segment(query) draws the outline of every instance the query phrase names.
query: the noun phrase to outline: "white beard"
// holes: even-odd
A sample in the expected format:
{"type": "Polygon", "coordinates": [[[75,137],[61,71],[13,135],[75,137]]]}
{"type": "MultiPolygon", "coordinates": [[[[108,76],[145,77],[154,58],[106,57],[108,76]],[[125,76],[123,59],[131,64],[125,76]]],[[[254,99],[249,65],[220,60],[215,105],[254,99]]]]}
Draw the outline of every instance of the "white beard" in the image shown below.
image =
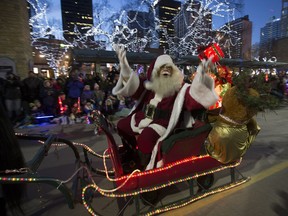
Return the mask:
{"type": "Polygon", "coordinates": [[[152,78],[154,78],[153,81],[147,81],[145,84],[146,89],[153,91],[156,94],[164,98],[167,97],[174,95],[175,93],[179,91],[182,86],[183,80],[183,76],[181,73],[173,71],[172,76],[166,77],[165,77],[162,75],[156,76],[152,78]]]}

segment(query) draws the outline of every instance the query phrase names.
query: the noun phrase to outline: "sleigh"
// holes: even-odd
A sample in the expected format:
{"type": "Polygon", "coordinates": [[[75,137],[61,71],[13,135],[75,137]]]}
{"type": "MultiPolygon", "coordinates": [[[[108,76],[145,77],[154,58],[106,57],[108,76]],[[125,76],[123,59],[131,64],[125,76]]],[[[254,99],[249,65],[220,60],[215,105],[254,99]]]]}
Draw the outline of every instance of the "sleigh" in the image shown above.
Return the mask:
{"type": "MultiPolygon", "coordinates": [[[[98,186],[91,184],[86,186],[82,192],[82,198],[84,205],[89,212],[93,214],[94,210],[91,203],[91,193],[87,192],[92,189],[107,197],[132,197],[135,204],[135,214],[138,215],[142,214],[153,215],[187,205],[210,195],[224,191],[247,182],[250,178],[245,177],[235,168],[241,163],[241,159],[232,163],[226,164],[222,164],[218,161],[205,153],[205,141],[211,129],[211,125],[203,121],[197,120],[192,128],[176,129],[175,132],[161,143],[159,149],[163,166],[149,170],[142,171],[136,170],[130,173],[125,172],[121,158],[122,146],[117,144],[110,130],[104,117],[98,113],[97,116],[97,125],[105,135],[107,140],[109,158],[111,162],[114,173],[113,180],[115,189],[108,191],[101,190],[98,186]],[[183,183],[188,183],[188,187],[189,195],[175,201],[160,204],[158,196],[160,191],[167,187],[183,183]],[[214,184],[214,173],[226,172],[226,176],[225,181],[220,184],[214,184]],[[140,203],[140,199],[149,206],[148,210],[142,210],[140,203]],[[158,201],[158,205],[154,204],[158,201]]],[[[85,154],[86,162],[91,168],[90,160],[86,151],[85,154]]]]}

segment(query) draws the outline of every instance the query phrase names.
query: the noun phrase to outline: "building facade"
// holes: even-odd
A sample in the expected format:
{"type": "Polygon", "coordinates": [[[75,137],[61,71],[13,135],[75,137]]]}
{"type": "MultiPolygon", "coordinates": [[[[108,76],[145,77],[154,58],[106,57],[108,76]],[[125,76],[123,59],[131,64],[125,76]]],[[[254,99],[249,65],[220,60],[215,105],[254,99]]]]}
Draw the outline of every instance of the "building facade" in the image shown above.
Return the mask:
{"type": "Polygon", "coordinates": [[[174,20],[174,24],[177,40],[182,40],[182,44],[185,40],[185,47],[188,43],[192,53],[197,50],[200,45],[208,45],[212,40],[212,14],[203,7],[202,6],[200,1],[188,0],[181,7],[180,11],[174,20]],[[202,16],[205,12],[206,16],[202,16]]]}
{"type": "Polygon", "coordinates": [[[155,1],[154,6],[156,14],[156,16],[159,20],[160,24],[159,41],[159,48],[168,48],[168,42],[167,37],[171,37],[172,39],[176,35],[174,27],[174,22],[173,20],[175,16],[179,13],[181,7],[181,3],[180,1],[172,0],[157,0],[159,1],[155,1]]]}
{"type": "MultiPolygon", "coordinates": [[[[224,28],[228,28],[230,32],[234,33],[229,37],[231,38],[222,38],[226,41],[232,41],[233,44],[225,44],[224,53],[230,55],[225,57],[227,57],[236,59],[251,60],[251,56],[252,36],[252,23],[249,19],[248,15],[245,16],[237,19],[225,24],[224,28]]],[[[221,28],[220,31],[221,33],[221,28]]]]}
{"type": "Polygon", "coordinates": [[[128,25],[129,29],[137,29],[136,36],[139,42],[138,46],[142,46],[144,42],[148,44],[146,46],[152,48],[150,47],[156,48],[154,47],[153,46],[153,40],[156,34],[155,31],[155,18],[152,12],[152,11],[147,12],[141,11],[136,11],[132,10],[127,12],[127,15],[129,20],[128,25]],[[153,39],[150,41],[146,40],[148,39],[153,39]]]}
{"type": "MultiPolygon", "coordinates": [[[[194,21],[197,14],[194,13],[188,10],[188,8],[192,3],[190,0],[182,5],[180,10],[174,20],[174,26],[177,38],[181,38],[188,33],[188,28],[193,22],[194,21]]],[[[195,4],[194,2],[193,7],[196,9],[196,11],[199,6],[199,4],[195,4]]]]}
{"type": "Polygon", "coordinates": [[[190,30],[190,28],[194,28],[196,27],[202,31],[204,31],[202,33],[206,35],[208,33],[212,30],[212,14],[205,10],[206,14],[208,14],[201,19],[199,18],[199,14],[205,12],[201,10],[201,2],[199,1],[191,0],[187,0],[181,7],[181,9],[176,17],[175,16],[174,22],[175,30],[177,37],[181,38],[187,34],[190,30]]]}
{"type": "Polygon", "coordinates": [[[272,58],[272,57],[276,57],[277,61],[280,62],[288,62],[288,57],[287,53],[288,45],[288,37],[285,37],[281,38],[272,42],[271,43],[271,49],[269,57],[272,58]]]}
{"type": "Polygon", "coordinates": [[[16,0],[12,1],[8,0],[1,0],[1,15],[0,24],[1,28],[0,41],[0,77],[5,77],[7,71],[11,71],[16,74],[22,78],[26,78],[28,71],[32,69],[33,63],[32,50],[30,36],[29,20],[28,11],[28,5],[26,1],[20,0],[16,0]],[[14,15],[17,14],[17,16],[14,15]]]}
{"type": "Polygon", "coordinates": [[[276,57],[277,61],[288,61],[288,57],[286,57],[285,50],[287,50],[288,48],[287,40],[288,36],[288,0],[282,0],[282,2],[281,17],[279,18],[272,17],[269,21],[262,29],[261,27],[260,37],[260,41],[259,54],[260,58],[268,58],[268,59],[276,57]]]}
{"type": "Polygon", "coordinates": [[[143,38],[144,37],[148,34],[150,30],[155,28],[154,22],[154,18],[152,14],[148,12],[138,11],[128,11],[127,15],[128,15],[129,20],[135,20],[132,22],[128,22],[128,27],[131,29],[137,29],[137,37],[143,38]]]}
{"type": "Polygon", "coordinates": [[[262,28],[260,30],[260,45],[265,44],[269,42],[274,39],[275,40],[281,38],[282,31],[281,30],[281,20],[280,18],[276,19],[275,17],[272,17],[270,21],[271,22],[266,23],[266,25],[262,28]]]}
{"type": "Polygon", "coordinates": [[[281,17],[281,38],[288,37],[288,0],[282,0],[282,4],[281,17]]]}
{"type": "Polygon", "coordinates": [[[276,19],[275,17],[272,17],[268,23],[262,28],[260,30],[260,43],[259,56],[262,57],[267,57],[269,58],[273,56],[274,54],[272,53],[273,43],[277,40],[281,38],[281,20],[280,18],[276,19]]]}
{"type": "MultiPolygon", "coordinates": [[[[93,26],[93,11],[92,0],[76,0],[72,1],[70,0],[61,0],[62,25],[63,27],[64,35],[63,35],[66,40],[70,42],[74,42],[72,41],[77,38],[80,34],[84,35],[87,31],[87,30],[93,26]],[[75,26],[77,26],[77,30],[80,32],[75,31],[75,26]]],[[[90,39],[93,40],[92,36],[90,39]]]]}

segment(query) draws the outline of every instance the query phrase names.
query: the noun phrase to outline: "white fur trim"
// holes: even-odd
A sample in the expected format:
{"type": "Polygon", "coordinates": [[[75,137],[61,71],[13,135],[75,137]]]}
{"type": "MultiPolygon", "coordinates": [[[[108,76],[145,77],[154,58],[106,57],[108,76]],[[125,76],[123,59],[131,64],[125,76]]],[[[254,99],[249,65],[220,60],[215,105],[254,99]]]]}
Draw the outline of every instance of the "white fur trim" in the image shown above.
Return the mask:
{"type": "Polygon", "coordinates": [[[139,133],[141,133],[144,128],[149,126],[153,120],[149,118],[145,118],[141,120],[138,125],[139,133]]]}
{"type": "Polygon", "coordinates": [[[151,81],[146,80],[144,83],[144,87],[148,90],[151,90],[153,85],[151,81]]]}
{"type": "Polygon", "coordinates": [[[162,159],[159,161],[158,160],[156,167],[158,168],[159,167],[163,167],[164,163],[162,159]]]}
{"type": "MultiPolygon", "coordinates": [[[[136,125],[135,127],[136,123],[135,118],[135,114],[134,114],[131,119],[131,127],[133,131],[133,132],[140,133],[141,133],[144,128],[148,126],[152,128],[154,130],[161,136],[163,135],[166,129],[160,125],[155,124],[151,124],[151,123],[153,120],[149,118],[145,118],[140,121],[137,127],[136,125]]],[[[156,108],[158,104],[162,99],[159,95],[155,94],[154,98],[150,100],[149,104],[154,105],[156,108]]]]}
{"type": "Polygon", "coordinates": [[[157,107],[158,104],[161,100],[162,102],[163,97],[155,93],[154,98],[149,101],[149,104],[153,105],[157,107]]]}
{"type": "MultiPolygon", "coordinates": [[[[172,66],[173,70],[173,71],[181,73],[177,66],[174,64],[172,59],[169,55],[165,54],[163,55],[161,55],[158,57],[157,58],[152,71],[150,80],[153,81],[153,78],[156,76],[157,72],[158,70],[159,72],[160,67],[166,64],[167,65],[172,66]]],[[[149,88],[146,89],[150,90],[149,88]]],[[[145,86],[146,88],[146,83],[145,86]]]]}
{"type": "Polygon", "coordinates": [[[195,121],[193,117],[190,112],[186,111],[182,112],[184,113],[183,124],[181,126],[185,128],[192,127],[195,122],[195,121]]]}
{"type": "Polygon", "coordinates": [[[154,168],[154,166],[158,150],[158,146],[160,142],[164,140],[171,132],[175,127],[178,121],[180,114],[181,114],[184,101],[184,96],[187,89],[190,85],[186,83],[185,83],[178,94],[176,98],[174,103],[172,112],[166,132],[158,140],[156,144],[153,149],[150,161],[146,168],[146,170],[149,170],[154,168]]]}
{"type": "Polygon", "coordinates": [[[166,54],[158,56],[155,62],[153,70],[156,68],[158,70],[162,65],[166,64],[170,64],[174,65],[172,58],[169,55],[166,54]]]}
{"type": "Polygon", "coordinates": [[[192,82],[190,90],[190,94],[195,100],[206,108],[207,108],[215,104],[219,98],[214,88],[214,82],[212,78],[204,72],[203,74],[203,66],[199,65],[197,69],[197,72],[195,77],[192,82]]]}
{"type": "Polygon", "coordinates": [[[149,125],[152,121],[152,119],[146,118],[140,121],[137,127],[136,125],[135,127],[136,123],[135,118],[135,114],[132,115],[134,116],[132,116],[130,125],[132,130],[134,131],[132,132],[138,133],[140,134],[145,127],[149,126],[149,125]]]}
{"type": "Polygon", "coordinates": [[[134,114],[131,119],[131,121],[130,125],[133,132],[138,133],[140,134],[143,130],[144,128],[148,127],[152,129],[160,136],[161,136],[165,133],[166,129],[166,128],[160,125],[156,124],[151,124],[151,123],[153,120],[146,118],[140,121],[140,122],[137,127],[136,125],[135,127],[136,123],[135,118],[135,114],[134,114]]]}
{"type": "Polygon", "coordinates": [[[144,90],[139,99],[140,100],[137,100],[135,104],[132,108],[129,114],[129,116],[132,112],[133,114],[133,112],[139,105],[143,100],[144,96],[145,96],[147,91],[145,90],[144,90]]]}
{"type": "Polygon", "coordinates": [[[129,96],[133,95],[136,91],[140,84],[140,80],[138,76],[134,71],[130,76],[127,82],[125,82],[121,75],[116,85],[112,90],[112,93],[115,95],[129,96]]]}
{"type": "Polygon", "coordinates": [[[165,133],[166,129],[166,128],[160,125],[156,124],[150,124],[149,127],[151,128],[156,132],[157,132],[158,135],[161,136],[165,133]]]}

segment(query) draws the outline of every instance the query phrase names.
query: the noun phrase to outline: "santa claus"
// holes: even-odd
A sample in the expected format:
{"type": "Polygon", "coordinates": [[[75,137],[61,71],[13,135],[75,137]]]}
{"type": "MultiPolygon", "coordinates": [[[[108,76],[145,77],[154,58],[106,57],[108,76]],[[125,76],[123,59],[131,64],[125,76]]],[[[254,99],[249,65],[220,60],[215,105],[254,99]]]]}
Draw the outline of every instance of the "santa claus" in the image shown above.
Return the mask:
{"type": "MultiPolygon", "coordinates": [[[[133,149],[137,154],[139,161],[140,168],[146,169],[150,169],[154,168],[159,142],[165,139],[179,123],[179,118],[183,115],[184,111],[192,112],[190,111],[206,108],[212,105],[218,100],[218,96],[214,89],[214,82],[212,78],[206,74],[205,70],[211,62],[203,60],[198,67],[196,76],[191,84],[183,83],[183,75],[174,63],[169,55],[160,55],[150,66],[148,70],[146,80],[139,76],[129,66],[126,56],[126,52],[123,46],[117,45],[114,48],[118,57],[120,65],[120,76],[118,81],[112,92],[116,95],[128,96],[138,100],[135,106],[127,117],[120,120],[117,125],[118,133],[122,139],[123,145],[130,155],[133,154],[128,149],[133,149]]],[[[191,127],[194,122],[190,114],[189,122],[185,116],[186,125],[191,127]]],[[[156,165],[161,167],[161,164],[156,165]]]]}

